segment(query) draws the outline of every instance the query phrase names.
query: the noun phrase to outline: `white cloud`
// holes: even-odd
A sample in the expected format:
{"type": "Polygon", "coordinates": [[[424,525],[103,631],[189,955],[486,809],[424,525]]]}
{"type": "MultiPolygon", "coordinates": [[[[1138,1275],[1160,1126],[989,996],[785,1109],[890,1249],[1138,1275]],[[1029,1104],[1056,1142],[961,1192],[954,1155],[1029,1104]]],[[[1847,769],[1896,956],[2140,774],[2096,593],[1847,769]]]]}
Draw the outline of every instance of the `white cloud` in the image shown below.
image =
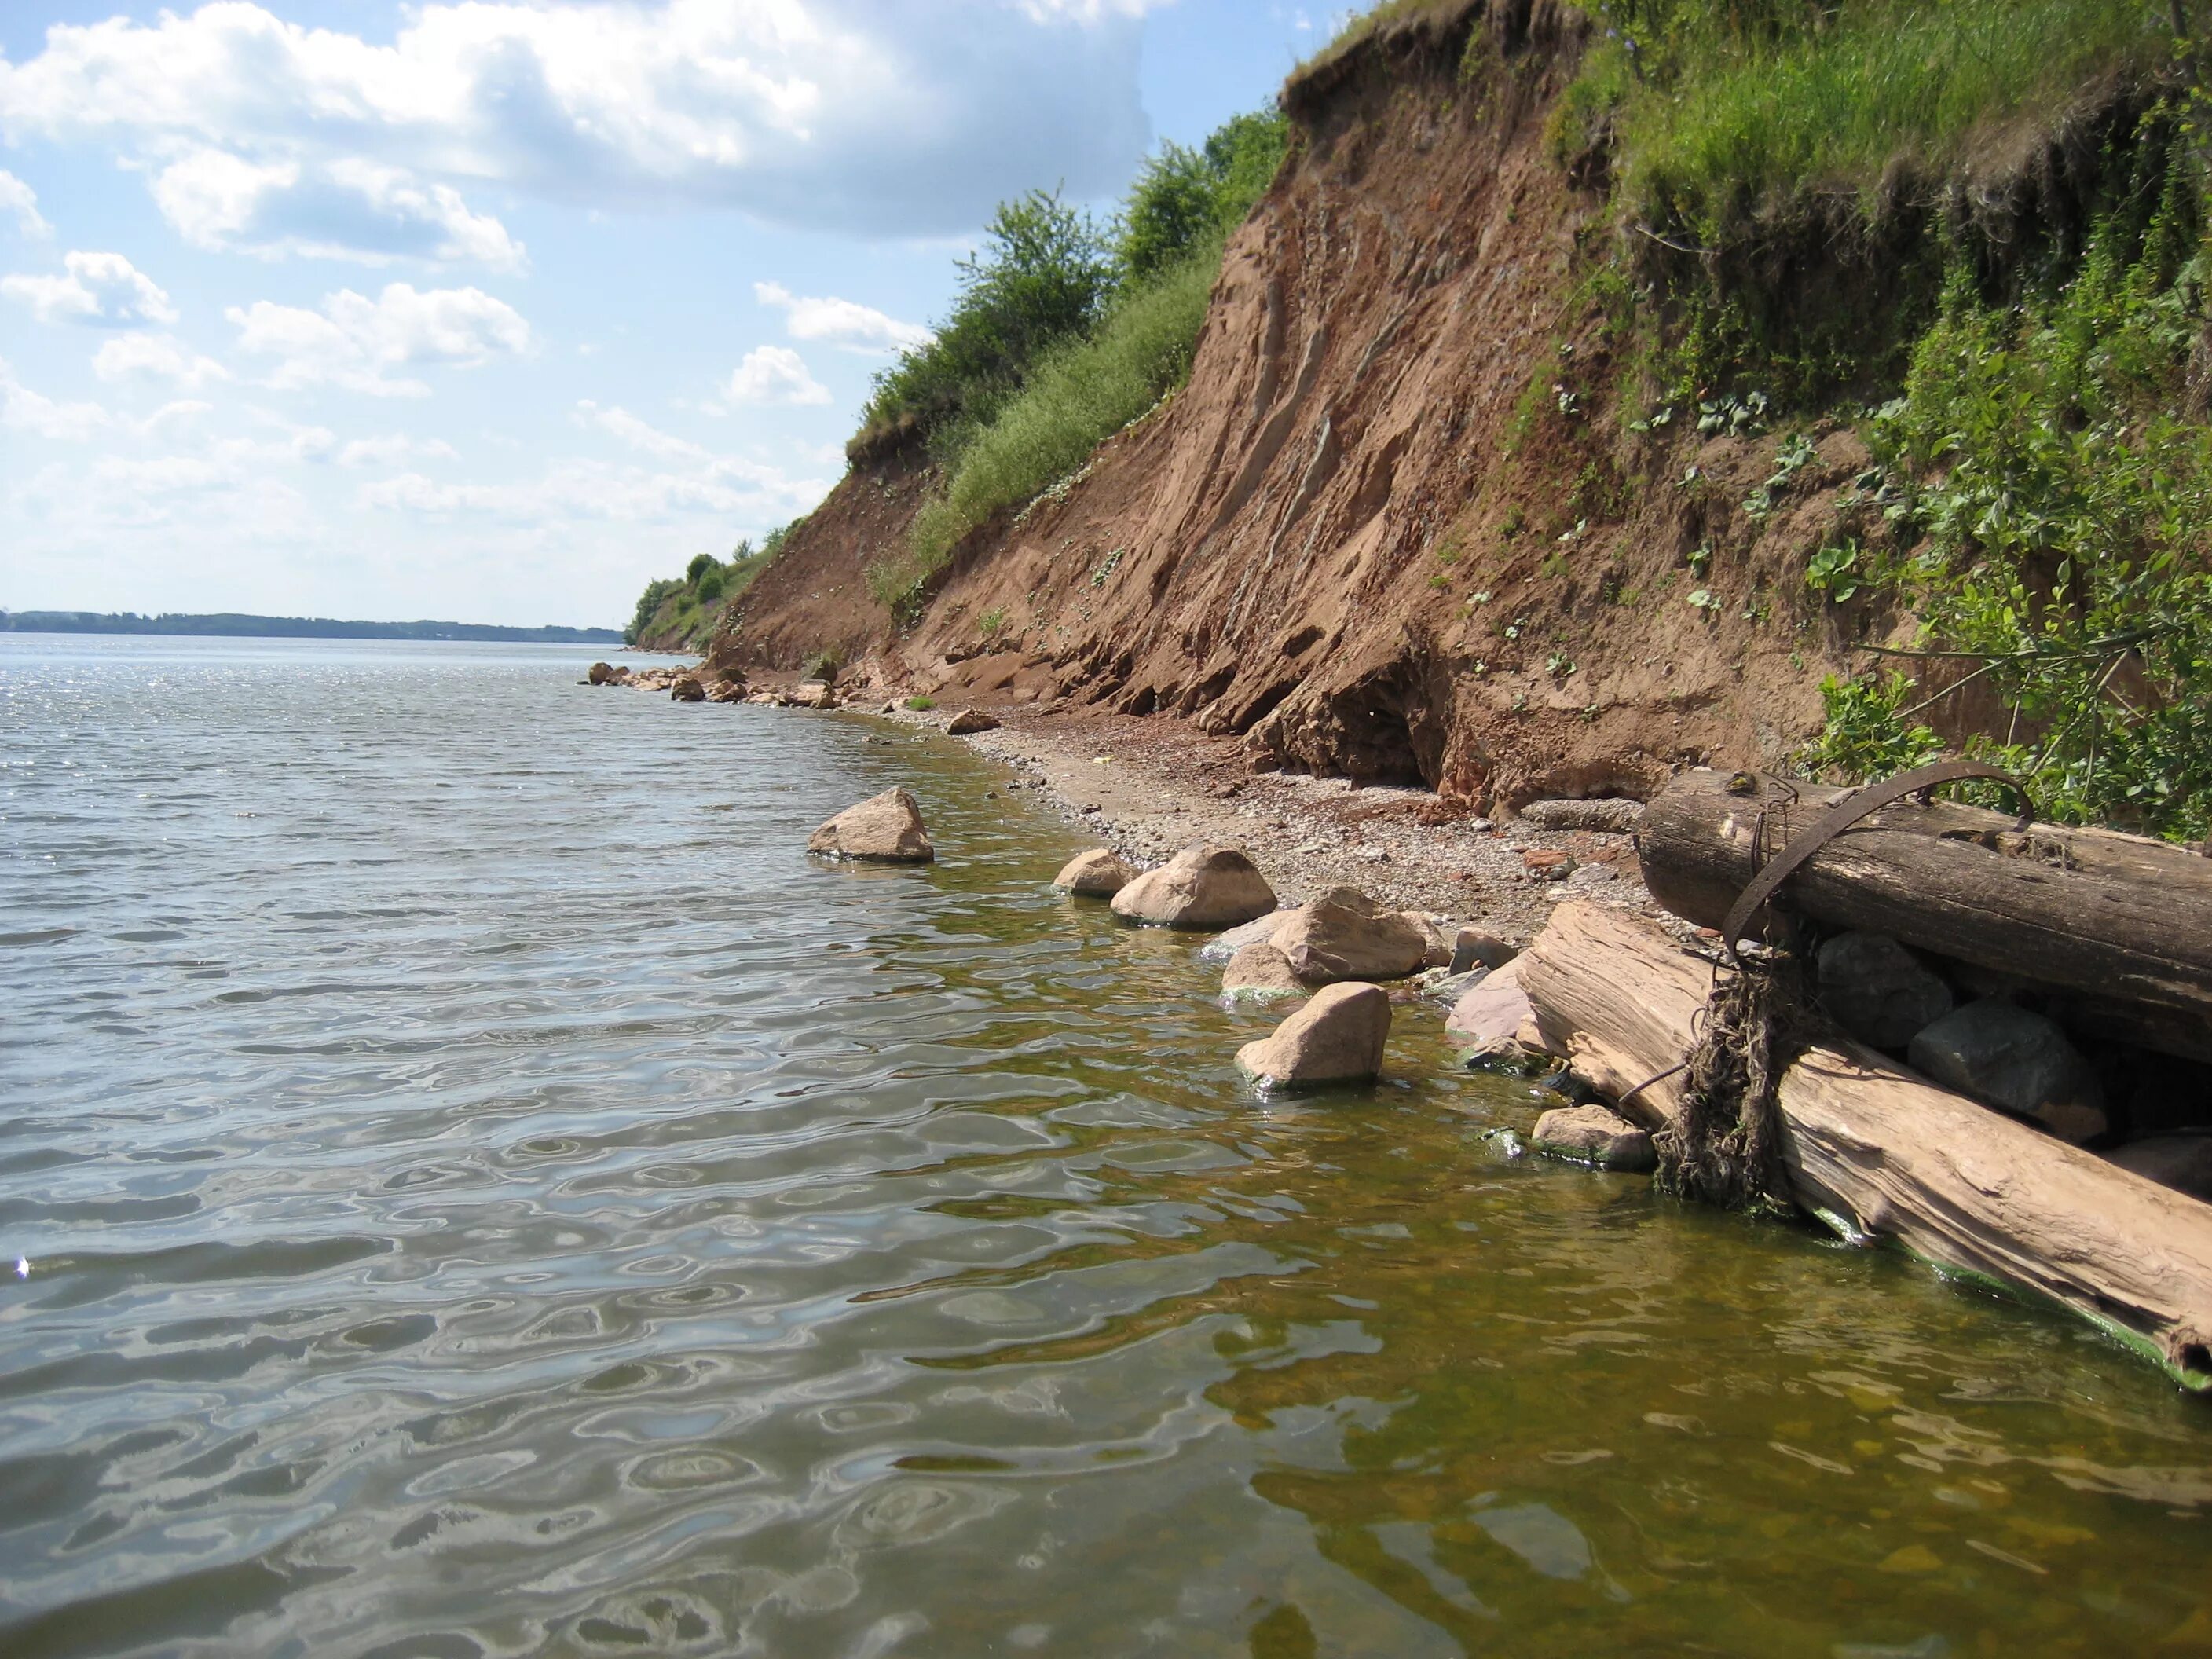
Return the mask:
{"type": "Polygon", "coordinates": [[[420,440],[408,434],[397,433],[350,441],[343,447],[337,458],[340,465],[349,467],[391,465],[412,458],[458,459],[458,451],[442,440],[420,440]]]}
{"type": "Polygon", "coordinates": [[[10,140],[93,138],[148,170],[165,210],[198,236],[235,238],[276,248],[311,245],[317,192],[356,198],[357,221],[381,198],[390,237],[346,230],[328,246],[395,253],[453,247],[477,258],[510,246],[504,231],[435,191],[493,182],[562,201],[621,209],[679,204],[735,206],[786,223],[898,234],[957,234],[980,222],[992,204],[1042,179],[1060,179],[1076,200],[1116,191],[1151,138],[1137,91],[1141,0],[951,0],[927,6],[884,6],[876,0],[477,0],[405,8],[389,42],[289,21],[251,0],[216,0],[188,12],[48,27],[37,55],[0,64],[0,132],[10,140]],[[334,169],[347,157],[397,172],[398,182],[349,179],[334,169]]]}
{"type": "Polygon", "coordinates": [[[0,359],[0,427],[58,441],[82,442],[108,425],[110,417],[103,406],[90,403],[60,404],[21,385],[6,359],[0,359]]]}
{"type": "Polygon", "coordinates": [[[35,192],[28,184],[5,170],[0,170],[0,212],[12,213],[15,217],[19,232],[26,236],[44,237],[51,234],[52,228],[37,210],[35,192]]]}
{"type": "Polygon", "coordinates": [[[852,350],[878,351],[908,349],[926,344],[935,337],[923,325],[901,321],[879,310],[843,298],[794,295],[779,283],[757,281],[753,286],[757,302],[784,311],[787,334],[799,340],[829,342],[852,350]]]}
{"type": "Polygon", "coordinates": [[[709,453],[699,445],[662,432],[619,406],[602,408],[591,399],[578,402],[576,417],[580,423],[604,431],[639,451],[667,458],[705,459],[709,453]]]}
{"type": "Polygon", "coordinates": [[[404,257],[451,262],[472,262],[505,273],[526,269],[526,252],[496,218],[471,212],[459,191],[447,184],[425,183],[407,170],[353,155],[309,165],[295,159],[258,162],[219,149],[202,146],[160,166],[152,176],[152,193],[165,218],[193,246],[275,258],[287,255],[356,260],[374,265],[404,257]]]}
{"type": "Polygon", "coordinates": [[[103,381],[112,383],[141,379],[167,380],[185,389],[197,389],[210,381],[230,379],[229,372],[213,359],[196,353],[172,335],[131,331],[106,340],[93,359],[94,372],[103,381]]]}
{"type": "Polygon", "coordinates": [[[766,345],[748,353],[727,383],[725,394],[730,403],[739,405],[797,404],[824,404],[832,401],[830,392],[813,379],[800,355],[787,347],[766,345]]]}
{"type": "Polygon", "coordinates": [[[665,520],[695,513],[778,521],[815,504],[830,486],[823,480],[791,477],[775,468],[734,458],[714,459],[689,471],[662,471],[588,460],[566,462],[533,480],[514,483],[441,483],[416,471],[363,487],[356,499],[362,507],[439,516],[481,515],[528,524],[592,520],[627,522],[665,520]]]}
{"type": "Polygon", "coordinates": [[[178,315],[167,294],[118,252],[74,251],[65,253],[62,274],[36,275],[18,272],[0,278],[0,294],[27,306],[41,323],[70,322],[96,325],[174,322],[178,315]]]}
{"type": "Polygon", "coordinates": [[[319,312],[264,301],[226,310],[226,318],[239,329],[241,350],[278,360],[266,383],[279,390],[325,384],[379,396],[425,396],[430,388],[418,378],[390,379],[390,370],[434,363],[465,368],[478,366],[498,356],[522,356],[534,343],[528,323],[508,305],[474,288],[419,291],[407,283],[392,283],[374,301],[348,289],[327,296],[319,312]]]}

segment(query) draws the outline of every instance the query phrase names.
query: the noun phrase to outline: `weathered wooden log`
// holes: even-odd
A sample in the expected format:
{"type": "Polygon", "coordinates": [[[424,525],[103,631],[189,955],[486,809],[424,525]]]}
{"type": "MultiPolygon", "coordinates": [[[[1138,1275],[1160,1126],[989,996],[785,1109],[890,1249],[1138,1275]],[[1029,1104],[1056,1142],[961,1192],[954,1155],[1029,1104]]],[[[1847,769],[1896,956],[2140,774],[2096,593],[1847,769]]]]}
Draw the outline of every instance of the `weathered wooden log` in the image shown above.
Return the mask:
{"type": "MultiPolygon", "coordinates": [[[[1796,1200],[1849,1238],[1892,1241],[1944,1271],[2028,1292],[2069,1309],[2156,1362],[2188,1389],[2212,1393],[2212,1207],[1901,1071],[1861,1046],[1844,1040],[1811,1048],[1784,1076],[1778,1091],[1784,1158],[1796,1200]]],[[[1544,1042],[1592,1086],[1614,1100],[1688,1056],[1694,1017],[1708,1000],[1713,965],[1681,950],[1652,924],[1589,904],[1567,902],[1520,959],[1520,977],[1544,1042]]],[[[1671,1127],[1683,1109],[1679,1075],[1645,1087],[1620,1109],[1648,1128],[1671,1127]]]]}
{"type": "MultiPolygon", "coordinates": [[[[2116,832],[2038,825],[2016,832],[2013,817],[1975,807],[1910,802],[1883,809],[1832,841],[1783,884],[1779,904],[1833,928],[1860,928],[1888,934],[1911,946],[1972,963],[2009,981],[2050,988],[2049,1012],[2066,1024],[2191,1059],[2212,1061],[2212,860],[2184,848],[2116,832]]],[[[1763,862],[1775,855],[1842,791],[1763,776],[1699,769],[1679,775],[1649,804],[1638,838],[1644,873],[1652,894],[1671,910],[1703,926],[1717,927],[1763,862]]]]}

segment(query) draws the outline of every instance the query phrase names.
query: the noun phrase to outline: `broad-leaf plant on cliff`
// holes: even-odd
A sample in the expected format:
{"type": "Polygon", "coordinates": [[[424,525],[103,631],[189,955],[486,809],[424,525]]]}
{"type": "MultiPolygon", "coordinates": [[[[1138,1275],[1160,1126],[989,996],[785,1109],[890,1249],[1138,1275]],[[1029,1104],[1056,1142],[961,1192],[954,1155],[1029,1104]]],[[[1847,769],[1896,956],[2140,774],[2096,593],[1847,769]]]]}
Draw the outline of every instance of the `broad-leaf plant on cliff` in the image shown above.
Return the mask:
{"type": "Polygon", "coordinates": [[[1892,770],[1950,745],[1995,758],[2027,779],[2045,813],[2195,839],[2212,828],[2212,430],[2205,423],[2203,57],[2187,5],[2110,0],[1600,0],[1601,33],[1554,121],[1558,158],[1607,193],[1615,234],[1588,285],[1626,343],[1624,404],[1641,432],[1755,404],[1781,430],[1777,455],[1822,419],[1854,424],[1875,463],[1837,496],[1833,533],[1808,557],[1808,583],[1831,602],[1836,627],[1896,624],[1863,639],[1863,672],[1825,685],[1829,725],[1802,760],[1847,781],[1892,770]]]}

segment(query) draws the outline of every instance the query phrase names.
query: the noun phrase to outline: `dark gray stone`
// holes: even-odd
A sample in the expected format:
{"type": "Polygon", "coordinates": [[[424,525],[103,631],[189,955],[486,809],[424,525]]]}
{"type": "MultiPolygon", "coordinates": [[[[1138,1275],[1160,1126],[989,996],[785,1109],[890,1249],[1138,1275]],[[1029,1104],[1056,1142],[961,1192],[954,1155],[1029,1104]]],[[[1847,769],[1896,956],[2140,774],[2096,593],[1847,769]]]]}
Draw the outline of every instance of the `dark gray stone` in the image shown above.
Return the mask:
{"type": "Polygon", "coordinates": [[[2109,1162],[2164,1185],[2203,1200],[2212,1201],[2212,1133],[2160,1135],[2129,1143],[2107,1154],[2109,1162]]]}
{"type": "Polygon", "coordinates": [[[2103,1133],[2107,1126],[2103,1087],[2090,1066],[2053,1021],[2001,999],[1985,998],[1958,1009],[1928,1025],[1911,1039],[1907,1054],[1911,1065],[1937,1084],[2038,1122],[2065,1139],[2078,1144],[2103,1133]]]}
{"type": "Polygon", "coordinates": [[[1518,954],[1512,945],[1496,937],[1470,927],[1459,929],[1449,965],[1451,975],[1462,975],[1479,967],[1486,970],[1502,968],[1518,954]]]}
{"type": "Polygon", "coordinates": [[[1817,961],[1820,1002],[1846,1032],[1875,1048],[1903,1049],[1922,1029],[1952,1012],[1956,1000],[1948,985],[1909,951],[1885,934],[1855,931],[1831,938],[1820,947],[1817,961]]]}

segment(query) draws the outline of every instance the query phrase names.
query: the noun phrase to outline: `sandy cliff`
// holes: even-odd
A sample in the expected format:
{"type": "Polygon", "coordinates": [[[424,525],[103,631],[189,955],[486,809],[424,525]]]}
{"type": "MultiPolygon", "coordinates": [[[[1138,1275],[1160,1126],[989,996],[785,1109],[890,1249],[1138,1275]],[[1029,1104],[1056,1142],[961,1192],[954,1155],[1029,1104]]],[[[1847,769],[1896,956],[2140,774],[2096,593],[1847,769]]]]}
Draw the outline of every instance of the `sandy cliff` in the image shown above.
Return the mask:
{"type": "Polygon", "coordinates": [[[1820,725],[1818,680],[1838,665],[1837,620],[1803,586],[1803,562],[1831,522],[1826,501],[1864,462],[1847,435],[1827,436],[1755,518],[1743,503],[1776,470],[1773,434],[1698,438],[1688,410],[1654,434],[1632,435],[1612,404],[1620,376],[1600,312],[1579,293],[1601,201],[1551,153],[1547,118],[1579,58],[1586,23],[1547,0],[1416,9],[1293,77],[1283,96],[1297,130],[1290,160],[1229,247],[1186,388],[1101,447],[1083,474],[963,544],[920,617],[902,626],[867,594],[865,566],[893,547],[932,479],[918,459],[858,469],[842,483],[726,621],[719,661],[788,668],[823,647],[936,695],[1048,698],[1239,736],[1256,764],[1427,786],[1475,806],[1557,794],[1645,792],[1682,762],[1772,763],[1820,725]]]}

